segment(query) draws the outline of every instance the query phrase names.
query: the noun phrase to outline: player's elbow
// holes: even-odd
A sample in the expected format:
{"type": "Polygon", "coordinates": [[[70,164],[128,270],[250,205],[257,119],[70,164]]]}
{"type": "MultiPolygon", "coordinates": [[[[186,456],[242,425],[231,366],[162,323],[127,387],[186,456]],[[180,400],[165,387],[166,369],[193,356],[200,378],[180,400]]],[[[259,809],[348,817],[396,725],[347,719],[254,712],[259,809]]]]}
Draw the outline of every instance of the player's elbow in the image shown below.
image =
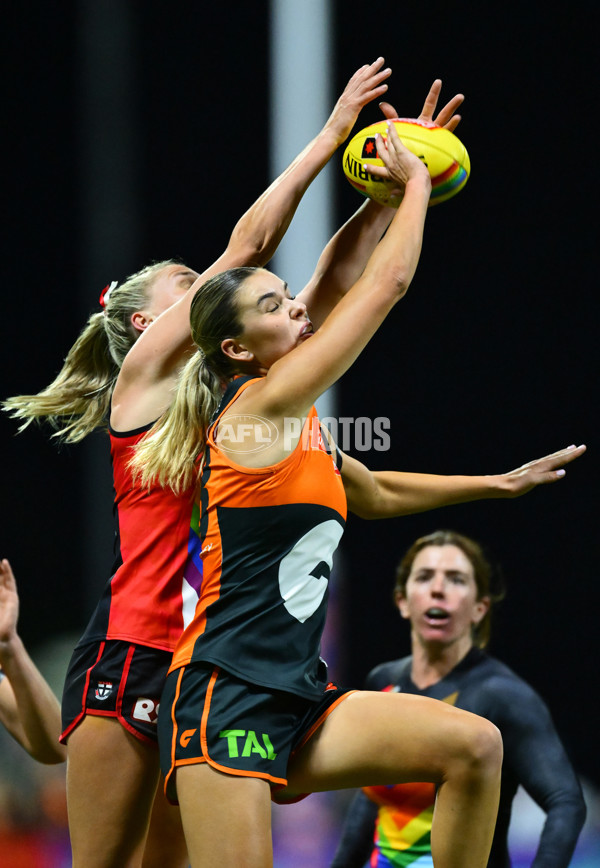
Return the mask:
{"type": "Polygon", "coordinates": [[[578,794],[574,794],[571,800],[571,809],[573,826],[580,832],[584,825],[587,817],[587,807],[582,793],[580,791],[578,794]]]}
{"type": "Polygon", "coordinates": [[[353,514],[362,519],[370,521],[387,517],[385,512],[379,499],[365,496],[348,499],[348,508],[353,514]]]}
{"type": "Polygon", "coordinates": [[[352,507],[350,511],[356,516],[364,520],[374,520],[380,517],[373,511],[360,506],[356,507],[352,507]]]}
{"type": "Polygon", "coordinates": [[[403,298],[407,292],[411,282],[412,274],[409,275],[408,271],[402,270],[396,274],[394,279],[395,283],[395,294],[397,299],[399,300],[403,298]]]}
{"type": "Polygon", "coordinates": [[[245,242],[243,243],[230,243],[228,246],[223,258],[227,268],[242,267],[260,267],[264,263],[260,253],[260,245],[255,245],[245,242]]]}
{"type": "Polygon", "coordinates": [[[261,226],[257,225],[254,231],[248,231],[248,227],[243,231],[234,230],[227,248],[227,258],[240,266],[246,266],[263,267],[273,256],[277,247],[277,243],[271,233],[265,231],[261,226]]]}
{"type": "Polygon", "coordinates": [[[556,793],[545,808],[548,815],[548,819],[557,829],[562,828],[562,833],[565,839],[575,840],[584,826],[587,816],[587,808],[581,788],[577,785],[577,788],[564,789],[556,793]]]}
{"type": "Polygon", "coordinates": [[[65,748],[61,745],[52,745],[39,749],[30,751],[30,755],[38,762],[45,765],[56,765],[65,762],[67,757],[65,748]]]}
{"type": "Polygon", "coordinates": [[[380,296],[383,302],[388,305],[393,304],[402,299],[407,292],[414,274],[414,268],[407,263],[397,262],[392,263],[387,263],[383,268],[374,270],[369,276],[372,281],[374,293],[380,296]]]}

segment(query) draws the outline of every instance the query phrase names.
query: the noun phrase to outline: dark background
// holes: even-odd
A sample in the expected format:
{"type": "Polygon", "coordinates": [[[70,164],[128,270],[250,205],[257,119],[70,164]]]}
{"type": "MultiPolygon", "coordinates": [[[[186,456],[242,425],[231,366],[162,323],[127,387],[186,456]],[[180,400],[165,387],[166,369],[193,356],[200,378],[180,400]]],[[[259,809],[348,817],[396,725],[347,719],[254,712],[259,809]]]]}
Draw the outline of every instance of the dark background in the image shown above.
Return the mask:
{"type": "MultiPolygon", "coordinates": [[[[472,177],[458,197],[430,211],[421,263],[411,289],[338,389],[339,416],[389,417],[393,450],[362,456],[370,466],[440,473],[497,473],[575,442],[588,443],[588,453],[569,469],[565,480],[513,502],[479,502],[394,521],[369,523],[351,517],[342,548],[344,569],[335,590],[342,609],[342,650],[337,677],[360,685],[373,664],[408,651],[408,637],[389,601],[395,565],[415,536],[448,526],[481,540],[502,566],[509,593],[497,613],[492,649],[545,696],[577,769],[599,785],[597,689],[598,560],[596,487],[598,463],[592,418],[597,390],[597,239],[596,196],[594,29],[582,4],[558,15],[542,3],[468,6],[382,2],[368,6],[347,0],[334,3],[334,42],[331,49],[337,94],[356,68],[382,54],[394,70],[388,97],[402,115],[417,115],[432,79],[442,77],[444,100],[459,90],[467,95],[459,132],[471,155],[472,177]]],[[[40,389],[52,379],[104,285],[155,259],[178,257],[199,270],[222,252],[233,224],[270,180],[268,157],[269,13],[268,3],[162,3],[128,2],[136,43],[126,58],[134,70],[135,184],[140,216],[133,251],[115,246],[101,266],[90,268],[85,254],[82,125],[86,110],[79,32],[83,3],[11,4],[6,10],[1,44],[4,128],[4,240],[1,333],[1,397],[40,389]]],[[[0,419],[3,466],[0,555],[11,558],[22,595],[21,633],[29,645],[83,629],[97,593],[89,590],[85,551],[90,495],[85,493],[86,447],[58,447],[37,429],[15,437],[14,423],[0,419]]],[[[338,223],[360,203],[343,177],[340,164],[336,192],[338,223]]],[[[105,75],[124,58],[108,51],[97,75],[105,75]]],[[[108,454],[101,448],[92,453],[102,475],[108,471],[108,454]]],[[[380,118],[375,105],[362,112],[360,127],[380,118]]],[[[104,573],[112,562],[109,550],[94,552],[104,573]]],[[[110,514],[110,498],[99,490],[100,508],[110,514]]],[[[317,131],[308,129],[297,150],[317,131]]]]}

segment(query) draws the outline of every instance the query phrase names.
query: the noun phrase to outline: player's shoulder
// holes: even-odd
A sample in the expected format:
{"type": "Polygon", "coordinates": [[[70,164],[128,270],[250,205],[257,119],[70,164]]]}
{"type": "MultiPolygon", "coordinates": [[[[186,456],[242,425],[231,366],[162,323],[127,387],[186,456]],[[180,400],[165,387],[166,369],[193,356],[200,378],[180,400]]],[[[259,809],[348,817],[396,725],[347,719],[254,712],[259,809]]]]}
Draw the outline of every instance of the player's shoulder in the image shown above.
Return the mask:
{"type": "Polygon", "coordinates": [[[403,680],[410,675],[412,660],[411,656],[401,658],[380,663],[371,670],[367,676],[365,685],[367,689],[376,690],[382,690],[399,686],[403,680]]]}
{"type": "Polygon", "coordinates": [[[496,703],[500,703],[505,706],[515,708],[515,703],[539,703],[543,701],[535,688],[519,675],[507,664],[492,656],[482,652],[477,666],[478,670],[479,691],[482,695],[486,694],[496,703]]]}
{"type": "Polygon", "coordinates": [[[495,657],[487,653],[482,651],[479,658],[479,664],[485,671],[487,677],[503,679],[508,683],[520,683],[528,686],[526,681],[512,669],[509,665],[495,657]]]}

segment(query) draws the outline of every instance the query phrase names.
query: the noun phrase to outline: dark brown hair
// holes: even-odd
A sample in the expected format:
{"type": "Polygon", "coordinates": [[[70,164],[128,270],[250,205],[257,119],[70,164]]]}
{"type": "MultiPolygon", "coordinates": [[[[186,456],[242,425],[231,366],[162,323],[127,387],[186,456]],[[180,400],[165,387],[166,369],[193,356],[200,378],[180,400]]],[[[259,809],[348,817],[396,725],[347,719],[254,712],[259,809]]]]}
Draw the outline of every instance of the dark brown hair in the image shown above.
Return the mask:
{"type": "Polygon", "coordinates": [[[477,600],[489,597],[492,604],[479,624],[473,626],[473,643],[482,649],[488,644],[491,632],[491,613],[492,605],[504,597],[504,590],[499,568],[491,563],[480,544],[473,539],[451,530],[439,530],[417,539],[403,556],[396,570],[396,580],[394,590],[394,598],[397,603],[399,596],[405,596],[407,581],[417,554],[426,547],[452,545],[460,549],[472,565],[477,589],[477,600]]]}

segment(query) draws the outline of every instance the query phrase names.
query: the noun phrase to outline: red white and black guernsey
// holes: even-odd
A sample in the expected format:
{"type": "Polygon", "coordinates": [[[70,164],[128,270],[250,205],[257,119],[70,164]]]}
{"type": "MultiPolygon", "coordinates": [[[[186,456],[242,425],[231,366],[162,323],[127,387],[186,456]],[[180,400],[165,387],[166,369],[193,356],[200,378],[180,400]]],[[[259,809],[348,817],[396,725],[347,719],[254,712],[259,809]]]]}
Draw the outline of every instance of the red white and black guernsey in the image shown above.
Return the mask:
{"type": "MultiPolygon", "coordinates": [[[[152,426],[147,426],[134,431],[121,433],[109,428],[115,497],[113,510],[116,524],[115,547],[116,556],[111,576],[79,645],[105,640],[119,640],[172,652],[186,623],[191,619],[198,599],[199,587],[193,587],[184,576],[190,536],[195,538],[193,489],[178,496],[169,489],[156,485],[144,490],[133,480],[128,465],[134,448],[152,426]]],[[[195,574],[192,580],[200,583],[202,577],[195,574]]]]}

